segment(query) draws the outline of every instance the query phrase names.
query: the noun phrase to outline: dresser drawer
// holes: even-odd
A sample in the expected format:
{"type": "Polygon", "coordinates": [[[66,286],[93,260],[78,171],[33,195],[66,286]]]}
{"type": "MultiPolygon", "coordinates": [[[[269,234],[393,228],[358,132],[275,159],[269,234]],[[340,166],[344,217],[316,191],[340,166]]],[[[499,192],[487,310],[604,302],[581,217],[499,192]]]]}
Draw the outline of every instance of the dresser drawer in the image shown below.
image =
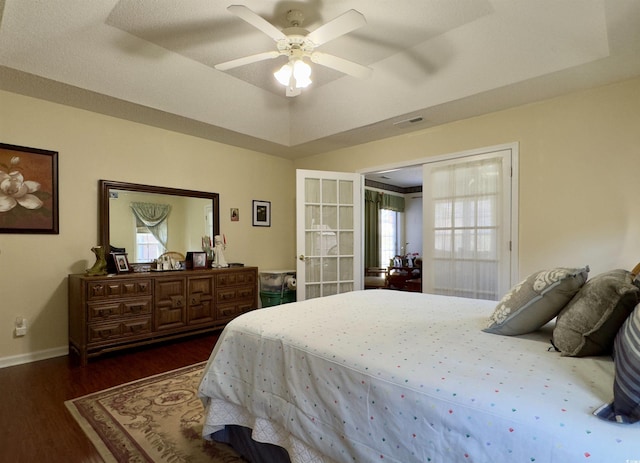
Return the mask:
{"type": "Polygon", "coordinates": [[[91,281],[87,283],[87,300],[89,301],[110,299],[115,298],[139,296],[150,296],[152,292],[150,279],[133,279],[129,280],[103,280],[91,281]]]}
{"type": "Polygon", "coordinates": [[[151,316],[143,317],[122,320],[116,320],[112,322],[92,324],[88,326],[88,342],[92,344],[110,341],[114,341],[136,335],[150,333],[151,331],[151,316]]]}
{"type": "Polygon", "coordinates": [[[149,316],[147,317],[142,317],[134,319],[123,320],[121,324],[122,328],[122,337],[151,333],[152,328],[151,317],[149,316]]]}
{"type": "Polygon", "coordinates": [[[253,287],[241,287],[236,290],[236,294],[238,298],[243,299],[249,299],[253,300],[255,297],[255,288],[253,287]]]}
{"type": "Polygon", "coordinates": [[[88,343],[104,342],[120,338],[122,331],[121,323],[118,321],[111,323],[103,323],[91,325],[88,326],[88,343]]]}
{"type": "Polygon", "coordinates": [[[90,322],[101,321],[114,318],[147,315],[151,314],[152,306],[151,297],[143,298],[125,300],[116,300],[107,302],[93,303],[88,303],[88,318],[90,322]]]}
{"type": "Polygon", "coordinates": [[[237,287],[239,288],[218,289],[216,293],[216,300],[221,303],[228,302],[238,299],[249,299],[253,300],[255,295],[255,291],[253,287],[237,287]]]}
{"type": "Polygon", "coordinates": [[[152,311],[152,297],[133,300],[126,300],[121,303],[122,307],[122,315],[127,316],[150,315],[152,311]]]}
{"type": "Polygon", "coordinates": [[[90,322],[95,321],[103,321],[112,318],[117,318],[121,317],[122,313],[122,307],[120,301],[112,301],[114,302],[102,303],[88,303],[88,319],[90,322]]]}
{"type": "Polygon", "coordinates": [[[215,284],[217,288],[232,286],[236,285],[237,273],[224,273],[226,274],[216,275],[215,280],[215,284]]]}
{"type": "Polygon", "coordinates": [[[231,319],[242,314],[247,312],[255,308],[252,303],[252,301],[245,301],[241,302],[227,304],[221,304],[216,306],[216,319],[220,320],[231,319]]]}
{"type": "Polygon", "coordinates": [[[232,272],[216,275],[216,288],[240,285],[255,285],[256,279],[255,272],[251,271],[235,271],[237,272],[232,272]]]}

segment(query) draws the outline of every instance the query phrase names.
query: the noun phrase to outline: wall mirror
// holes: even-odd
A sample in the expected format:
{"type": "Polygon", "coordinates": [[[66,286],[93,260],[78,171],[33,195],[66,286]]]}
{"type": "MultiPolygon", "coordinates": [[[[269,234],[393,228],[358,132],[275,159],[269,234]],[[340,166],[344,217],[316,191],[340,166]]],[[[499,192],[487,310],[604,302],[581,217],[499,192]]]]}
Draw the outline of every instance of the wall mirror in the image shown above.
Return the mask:
{"type": "Polygon", "coordinates": [[[140,245],[139,233],[145,226],[133,210],[133,204],[161,208],[167,212],[163,222],[163,237],[166,242],[166,251],[173,251],[185,254],[189,251],[202,251],[202,239],[204,235],[212,237],[220,233],[219,208],[219,194],[215,193],[103,180],[99,180],[100,217],[99,230],[101,243],[107,250],[111,246],[125,250],[130,261],[136,263],[147,263],[154,259],[145,256],[145,247],[140,245]]]}

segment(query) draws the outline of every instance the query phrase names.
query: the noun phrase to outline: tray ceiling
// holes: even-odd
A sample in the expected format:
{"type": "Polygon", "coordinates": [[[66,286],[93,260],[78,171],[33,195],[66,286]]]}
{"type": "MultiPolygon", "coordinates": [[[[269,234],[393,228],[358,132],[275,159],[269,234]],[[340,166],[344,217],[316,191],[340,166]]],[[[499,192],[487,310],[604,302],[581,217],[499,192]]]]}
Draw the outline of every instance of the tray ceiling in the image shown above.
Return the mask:
{"type": "Polygon", "coordinates": [[[640,2],[629,0],[537,0],[515,2],[508,0],[407,0],[403,1],[317,0],[302,2],[252,0],[223,2],[218,0],[59,0],[52,2],[33,0],[0,0],[0,88],[292,159],[391,136],[640,75],[640,2]],[[286,27],[286,11],[299,8],[305,15],[304,27],[311,31],[352,8],[359,11],[367,18],[367,25],[324,45],[318,49],[371,67],[374,71],[368,80],[360,80],[313,64],[312,84],[296,98],[288,98],[271,74],[284,63],[284,57],[224,72],[213,69],[216,63],[275,49],[275,42],[226,10],[232,3],[243,4],[280,28],[286,27]]]}

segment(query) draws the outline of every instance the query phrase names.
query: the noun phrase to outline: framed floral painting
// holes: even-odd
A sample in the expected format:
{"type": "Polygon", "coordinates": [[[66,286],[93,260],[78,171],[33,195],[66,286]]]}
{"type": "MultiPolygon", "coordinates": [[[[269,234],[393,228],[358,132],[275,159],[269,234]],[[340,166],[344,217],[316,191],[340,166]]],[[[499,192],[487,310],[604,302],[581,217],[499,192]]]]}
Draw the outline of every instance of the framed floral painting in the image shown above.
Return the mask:
{"type": "Polygon", "coordinates": [[[58,213],[58,152],[0,143],[0,233],[32,233],[59,234],[58,213]]]}

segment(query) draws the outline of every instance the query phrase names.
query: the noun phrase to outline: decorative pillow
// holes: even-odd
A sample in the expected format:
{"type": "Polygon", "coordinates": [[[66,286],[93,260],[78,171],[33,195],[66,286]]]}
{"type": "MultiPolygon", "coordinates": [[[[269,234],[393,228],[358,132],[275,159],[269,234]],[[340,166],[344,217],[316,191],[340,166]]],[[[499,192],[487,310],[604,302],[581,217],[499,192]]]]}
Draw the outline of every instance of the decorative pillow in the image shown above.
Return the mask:
{"type": "Polygon", "coordinates": [[[515,286],[503,297],[490,317],[485,332],[504,335],[519,335],[534,331],[541,327],[555,317],[585,283],[588,277],[589,266],[580,269],[568,268],[558,268],[534,273],[515,286]]]}
{"type": "Polygon", "coordinates": [[[640,289],[633,282],[633,276],[631,272],[620,269],[600,274],[588,281],[584,286],[558,315],[555,327],[553,331],[553,345],[565,356],[574,356],[578,357],[607,354],[611,352],[614,340],[619,329],[640,300],[640,289]]]}
{"type": "Polygon", "coordinates": [[[634,423],[640,420],[640,305],[638,305],[630,316],[625,322],[616,336],[614,346],[615,373],[614,386],[614,399],[612,403],[604,405],[593,413],[597,416],[606,420],[622,423],[634,423]]]}

